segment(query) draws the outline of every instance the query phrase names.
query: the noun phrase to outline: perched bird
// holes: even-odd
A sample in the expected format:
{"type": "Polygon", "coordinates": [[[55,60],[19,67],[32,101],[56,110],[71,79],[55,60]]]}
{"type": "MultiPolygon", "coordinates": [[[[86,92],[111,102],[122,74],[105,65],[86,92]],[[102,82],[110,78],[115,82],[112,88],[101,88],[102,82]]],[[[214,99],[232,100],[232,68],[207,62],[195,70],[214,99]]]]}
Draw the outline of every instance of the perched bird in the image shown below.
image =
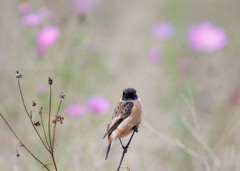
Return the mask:
{"type": "MultiPolygon", "coordinates": [[[[108,146],[106,154],[105,160],[107,160],[110,149],[113,143],[119,138],[119,139],[122,145],[122,142],[120,138],[121,138],[128,135],[129,134],[133,131],[137,131],[138,125],[140,124],[142,117],[142,104],[140,98],[139,99],[136,93],[136,90],[132,88],[127,88],[123,90],[122,98],[116,105],[112,114],[112,116],[111,120],[108,125],[107,128],[106,132],[103,138],[107,137],[108,135],[108,146]]],[[[126,150],[123,145],[121,146],[126,150]]]]}

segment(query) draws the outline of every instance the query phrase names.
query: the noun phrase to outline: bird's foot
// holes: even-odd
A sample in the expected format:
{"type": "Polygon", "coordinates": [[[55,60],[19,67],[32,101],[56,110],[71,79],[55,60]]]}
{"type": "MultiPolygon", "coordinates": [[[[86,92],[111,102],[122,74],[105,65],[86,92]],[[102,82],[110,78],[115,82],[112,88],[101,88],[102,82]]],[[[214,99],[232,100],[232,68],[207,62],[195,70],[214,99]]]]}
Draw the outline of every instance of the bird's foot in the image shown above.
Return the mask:
{"type": "Polygon", "coordinates": [[[122,147],[125,153],[127,153],[127,148],[129,147],[125,146],[122,145],[122,147]]]}
{"type": "Polygon", "coordinates": [[[135,126],[131,129],[134,130],[137,134],[138,130],[138,126],[135,126]]]}
{"type": "Polygon", "coordinates": [[[126,147],[123,146],[124,153],[127,153],[127,147],[125,146],[126,147]]]}

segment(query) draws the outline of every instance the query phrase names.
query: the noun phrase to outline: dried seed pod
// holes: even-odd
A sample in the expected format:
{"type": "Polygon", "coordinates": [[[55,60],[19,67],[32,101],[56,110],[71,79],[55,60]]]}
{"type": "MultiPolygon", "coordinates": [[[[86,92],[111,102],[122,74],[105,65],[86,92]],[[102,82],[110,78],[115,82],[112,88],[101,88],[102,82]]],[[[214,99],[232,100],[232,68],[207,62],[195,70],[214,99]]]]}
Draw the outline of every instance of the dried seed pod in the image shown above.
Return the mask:
{"type": "Polygon", "coordinates": [[[22,78],[22,74],[20,74],[17,70],[16,72],[16,78],[22,78]]]}
{"type": "Polygon", "coordinates": [[[36,120],[33,122],[34,126],[40,126],[40,122],[37,120],[36,120]]]}
{"type": "Polygon", "coordinates": [[[36,104],[33,100],[32,105],[32,106],[36,106],[36,104]]]}
{"type": "Polygon", "coordinates": [[[65,96],[65,94],[61,93],[60,96],[61,99],[63,100],[65,96]]]}
{"type": "Polygon", "coordinates": [[[50,85],[52,85],[53,81],[49,76],[48,83],[50,85]]]}

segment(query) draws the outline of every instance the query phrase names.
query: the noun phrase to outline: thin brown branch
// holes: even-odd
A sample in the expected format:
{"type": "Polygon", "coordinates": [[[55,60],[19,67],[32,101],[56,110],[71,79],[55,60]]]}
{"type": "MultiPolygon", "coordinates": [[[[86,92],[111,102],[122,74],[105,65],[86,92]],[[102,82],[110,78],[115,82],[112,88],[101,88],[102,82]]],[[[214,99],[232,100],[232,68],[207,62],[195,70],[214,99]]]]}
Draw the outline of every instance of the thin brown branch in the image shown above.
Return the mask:
{"type": "Polygon", "coordinates": [[[36,157],[23,143],[22,146],[24,149],[25,147],[26,152],[27,150],[29,154],[36,160],[41,164],[42,164],[44,168],[45,168],[49,171],[50,171],[50,169],[36,157]]]}
{"type": "MultiPolygon", "coordinates": [[[[32,117],[31,117],[30,120],[33,127],[39,138],[44,146],[49,153],[50,151],[50,150],[46,145],[38,131],[35,126],[33,122],[32,117]]],[[[30,110],[30,117],[31,115],[32,116],[32,112],[30,110]]]]}
{"type": "Polygon", "coordinates": [[[16,134],[13,130],[9,124],[0,112],[0,115],[8,127],[17,139],[23,148],[25,148],[26,151],[37,161],[42,165],[43,165],[43,167],[47,169],[49,171],[51,170],[49,169],[48,168],[44,163],[43,163],[29,150],[23,143],[16,134]]]}
{"type": "Polygon", "coordinates": [[[42,114],[40,114],[41,121],[44,135],[46,143],[47,143],[47,145],[49,148],[50,150],[50,148],[47,138],[44,124],[42,116],[42,114]]]}
{"type": "Polygon", "coordinates": [[[55,160],[54,153],[54,151],[52,151],[51,154],[54,165],[56,171],[58,170],[57,167],[55,160]]]}
{"type": "Polygon", "coordinates": [[[50,124],[51,116],[51,100],[52,96],[51,98],[52,94],[52,90],[51,85],[50,83],[50,92],[49,107],[49,112],[48,116],[49,114],[48,123],[48,128],[49,140],[50,150],[53,151],[52,147],[51,138],[51,128],[50,124]]]}
{"type": "Polygon", "coordinates": [[[0,114],[0,115],[4,121],[7,125],[8,127],[17,139],[22,146],[23,143],[22,142],[18,137],[11,127],[1,113],[0,114]]]}
{"type": "Polygon", "coordinates": [[[16,78],[18,79],[18,85],[21,97],[22,102],[27,115],[29,116],[27,117],[31,117],[29,113],[25,104],[24,97],[23,99],[23,94],[21,88],[20,82],[20,78],[16,78]]]}
{"type": "Polygon", "coordinates": [[[62,101],[62,100],[61,98],[58,108],[57,113],[55,117],[56,120],[54,124],[53,138],[52,143],[52,148],[54,148],[55,136],[56,132],[57,118],[59,114],[60,109],[62,101]]]}
{"type": "Polygon", "coordinates": [[[39,133],[33,123],[32,117],[32,113],[30,110],[30,113],[28,112],[24,99],[21,87],[20,80],[18,77],[18,85],[21,97],[22,102],[25,110],[29,118],[34,129],[41,141],[45,148],[49,151],[49,149],[44,142],[41,137],[39,133]]]}
{"type": "Polygon", "coordinates": [[[51,127],[50,123],[51,117],[51,111],[52,95],[52,88],[51,86],[53,82],[51,78],[49,76],[48,83],[50,86],[50,91],[49,106],[49,112],[48,116],[49,114],[48,121],[48,128],[49,140],[50,152],[52,159],[52,160],[54,164],[55,170],[57,171],[57,166],[55,160],[54,153],[54,149],[53,145],[51,141],[51,127]]]}
{"type": "MultiPolygon", "coordinates": [[[[127,153],[127,150],[135,133],[137,131],[133,130],[133,132],[126,146],[124,147],[121,159],[118,167],[117,170],[118,171],[120,170],[123,159],[124,159],[125,153],[127,153]]],[[[121,142],[121,141],[120,140],[120,142],[121,142]]]]}

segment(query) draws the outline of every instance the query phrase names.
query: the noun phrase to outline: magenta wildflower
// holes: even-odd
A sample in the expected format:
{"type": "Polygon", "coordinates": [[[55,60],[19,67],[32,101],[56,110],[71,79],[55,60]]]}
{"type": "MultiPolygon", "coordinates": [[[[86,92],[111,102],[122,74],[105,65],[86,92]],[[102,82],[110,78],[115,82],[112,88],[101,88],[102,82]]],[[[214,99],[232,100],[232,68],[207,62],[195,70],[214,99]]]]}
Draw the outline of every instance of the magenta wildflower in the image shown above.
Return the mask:
{"type": "Polygon", "coordinates": [[[160,61],[162,57],[162,56],[161,52],[157,49],[153,49],[149,51],[148,56],[148,60],[153,63],[156,63],[160,61]]]}
{"type": "Polygon", "coordinates": [[[172,24],[168,22],[163,22],[157,25],[152,29],[152,33],[155,38],[165,40],[169,39],[173,36],[174,32],[174,28],[172,24]]]}
{"type": "Polygon", "coordinates": [[[29,13],[31,11],[31,7],[30,4],[26,3],[23,3],[19,5],[18,9],[20,13],[25,14],[29,13]]]}
{"type": "Polygon", "coordinates": [[[84,115],[86,110],[85,107],[85,106],[77,104],[71,104],[73,105],[69,105],[66,110],[67,113],[71,116],[76,117],[84,115]]]}
{"type": "Polygon", "coordinates": [[[59,36],[59,31],[57,27],[53,26],[48,26],[44,28],[38,32],[37,37],[37,42],[39,46],[45,47],[49,47],[53,45],[55,43],[59,36]]]}
{"type": "Polygon", "coordinates": [[[109,111],[110,107],[110,103],[109,100],[104,97],[100,95],[95,95],[87,99],[86,104],[87,109],[91,112],[93,113],[100,114],[105,114],[109,111]]]}
{"type": "Polygon", "coordinates": [[[191,26],[187,33],[187,40],[190,46],[195,50],[201,52],[212,52],[217,50],[223,47],[227,44],[227,40],[226,35],[223,29],[219,27],[216,27],[209,22],[204,22],[198,25],[191,26]]]}
{"type": "Polygon", "coordinates": [[[96,8],[98,4],[98,0],[73,0],[73,8],[76,13],[81,15],[85,15],[91,12],[96,8]]]}
{"type": "Polygon", "coordinates": [[[38,45],[36,51],[36,53],[40,56],[44,54],[46,49],[52,46],[57,40],[59,36],[59,31],[57,27],[53,26],[48,26],[44,28],[38,32],[36,40],[38,45]]]}
{"type": "Polygon", "coordinates": [[[24,25],[31,26],[37,26],[41,24],[42,20],[42,18],[37,14],[33,13],[29,13],[27,14],[22,17],[22,22],[24,25]]]}

